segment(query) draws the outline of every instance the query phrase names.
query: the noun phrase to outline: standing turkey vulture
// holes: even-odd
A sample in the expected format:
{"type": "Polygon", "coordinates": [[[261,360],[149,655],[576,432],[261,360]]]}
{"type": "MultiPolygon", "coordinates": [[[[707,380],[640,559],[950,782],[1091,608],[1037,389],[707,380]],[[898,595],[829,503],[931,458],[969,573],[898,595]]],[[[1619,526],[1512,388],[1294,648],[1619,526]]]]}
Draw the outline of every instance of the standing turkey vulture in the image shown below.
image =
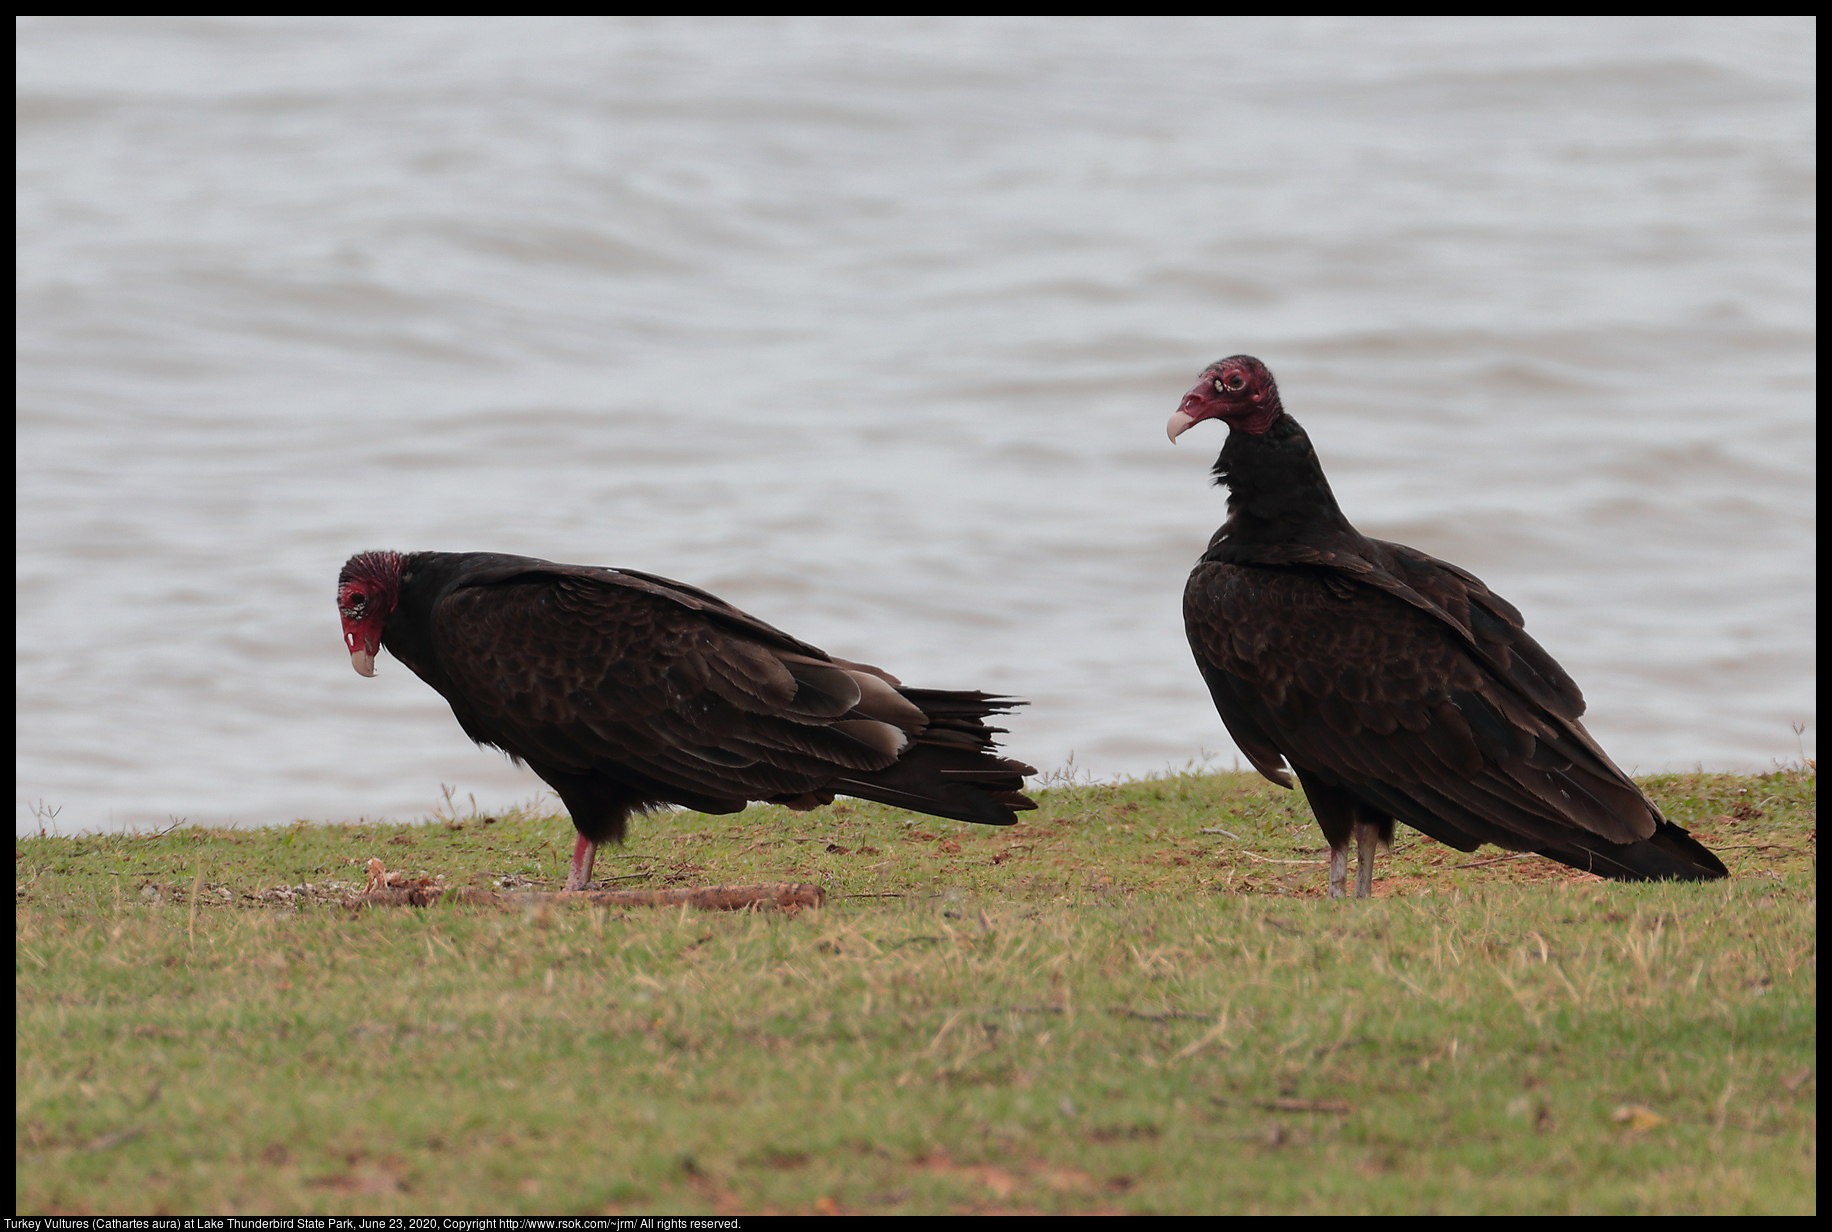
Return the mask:
{"type": "Polygon", "coordinates": [[[1230,430],[1213,472],[1230,490],[1228,517],[1189,577],[1184,606],[1188,639],[1218,710],[1233,739],[1263,777],[1290,788],[1283,764],[1295,769],[1330,847],[1329,893],[1342,897],[1350,838],[1358,844],[1357,897],[1370,895],[1376,844],[1390,844],[1396,819],[1464,852],[1484,843],[1534,853],[1609,878],[1705,880],[1728,875],[1718,858],[1673,822],[1614,764],[1579,721],[1585,701],[1570,677],[1524,630],[1520,613],[1470,573],[1411,548],[1362,536],[1341,514],[1306,433],[1283,409],[1274,379],[1260,360],[1240,354],[1211,364],[1167,423],[1171,441],[1201,419],[1220,418],[1230,430]]]}
{"type": "Polygon", "coordinates": [[[488,553],[368,552],[351,557],[339,575],[338,606],[354,668],[369,677],[382,645],[446,698],[466,735],[525,763],[560,795],[579,833],[566,889],[588,884],[598,844],[623,839],[627,816],[668,802],[711,814],[737,812],[755,798],[805,811],[845,794],[958,820],[1005,826],[1035,804],[1020,792],[1031,767],[995,755],[994,732],[981,720],[1021,703],[983,693],[909,689],[878,668],[834,658],[696,588],[644,573],[488,553]]]}

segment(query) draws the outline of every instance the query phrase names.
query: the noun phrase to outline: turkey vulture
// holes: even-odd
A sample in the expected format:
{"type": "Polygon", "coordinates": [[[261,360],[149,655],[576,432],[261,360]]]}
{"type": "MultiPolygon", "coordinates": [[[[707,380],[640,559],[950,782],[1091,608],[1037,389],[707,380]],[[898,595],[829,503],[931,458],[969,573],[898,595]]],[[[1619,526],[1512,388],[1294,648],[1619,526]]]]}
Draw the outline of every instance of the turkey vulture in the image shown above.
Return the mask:
{"type": "Polygon", "coordinates": [[[1214,702],[1233,739],[1263,777],[1290,788],[1284,764],[1295,770],[1330,848],[1329,892],[1342,897],[1351,837],[1358,847],[1356,895],[1370,895],[1376,844],[1390,845],[1396,819],[1464,852],[1485,843],[1540,855],[1609,878],[1705,880],[1728,876],[1719,858],[1675,824],[1615,765],[1579,721],[1586,705],[1564,669],[1524,631],[1521,614],[1467,571],[1405,546],[1362,536],[1342,515],[1304,429],[1283,409],[1273,376],[1258,359],[1238,354],[1210,365],[1166,425],[1172,441],[1198,421],[1219,417],[1231,429],[1212,472],[1230,490],[1228,517],[1191,573],[1184,600],[1187,637],[1214,702]]]}
{"type": "Polygon", "coordinates": [[[1022,703],[984,693],[909,689],[876,667],[836,659],[697,588],[633,570],[563,564],[496,553],[374,552],[353,555],[340,572],[337,603],[355,671],[369,677],[383,645],[446,699],[467,736],[526,764],[558,793],[579,832],[566,889],[586,887],[599,843],[623,840],[628,814],[671,803],[708,813],[735,813],[755,798],[805,811],[845,794],[958,820],[1005,826],[1035,804],[1020,792],[1030,767],[994,754],[996,732],[981,720],[1022,703]]]}

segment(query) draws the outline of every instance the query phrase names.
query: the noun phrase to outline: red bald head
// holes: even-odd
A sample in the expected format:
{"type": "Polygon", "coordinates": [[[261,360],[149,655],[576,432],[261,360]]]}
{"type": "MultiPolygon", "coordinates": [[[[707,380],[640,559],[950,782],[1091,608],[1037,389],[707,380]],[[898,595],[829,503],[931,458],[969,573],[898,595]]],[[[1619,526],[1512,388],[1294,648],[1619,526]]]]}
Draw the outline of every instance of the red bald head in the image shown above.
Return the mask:
{"type": "Polygon", "coordinates": [[[1256,435],[1264,433],[1283,411],[1277,388],[1270,371],[1256,357],[1237,355],[1213,363],[1204,372],[1198,384],[1186,395],[1166,426],[1172,442],[1185,430],[1204,419],[1219,418],[1231,427],[1256,435]]]}
{"type": "Polygon", "coordinates": [[[353,668],[366,678],[375,675],[374,660],[381,647],[383,628],[399,597],[402,561],[398,552],[374,551],[357,554],[348,560],[339,575],[338,603],[345,641],[351,655],[353,668]]]}

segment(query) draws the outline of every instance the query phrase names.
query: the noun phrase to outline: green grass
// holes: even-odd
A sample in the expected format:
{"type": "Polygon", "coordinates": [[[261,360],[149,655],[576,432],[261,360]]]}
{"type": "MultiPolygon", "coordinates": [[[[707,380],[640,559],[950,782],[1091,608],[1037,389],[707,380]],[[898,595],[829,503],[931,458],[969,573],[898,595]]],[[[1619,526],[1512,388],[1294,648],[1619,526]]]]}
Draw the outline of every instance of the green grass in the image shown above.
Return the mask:
{"type": "Polygon", "coordinates": [[[1816,1208],[1816,778],[1803,767],[1755,779],[1693,774],[1644,780],[1666,809],[1723,854],[1734,878],[1704,886],[1607,884],[1535,858],[1487,863],[1404,832],[1369,901],[1327,901],[1322,860],[1320,839],[1301,796],[1234,774],[1052,789],[1018,828],[964,826],[851,801],[822,811],[649,817],[597,870],[629,887],[788,879],[825,883],[828,906],[799,916],[598,909],[343,909],[371,857],[459,885],[561,881],[573,834],[563,819],[531,813],[427,823],[19,839],[16,854],[16,1209],[22,1213],[1188,1212],[1807,1213],[1816,1208]]]}

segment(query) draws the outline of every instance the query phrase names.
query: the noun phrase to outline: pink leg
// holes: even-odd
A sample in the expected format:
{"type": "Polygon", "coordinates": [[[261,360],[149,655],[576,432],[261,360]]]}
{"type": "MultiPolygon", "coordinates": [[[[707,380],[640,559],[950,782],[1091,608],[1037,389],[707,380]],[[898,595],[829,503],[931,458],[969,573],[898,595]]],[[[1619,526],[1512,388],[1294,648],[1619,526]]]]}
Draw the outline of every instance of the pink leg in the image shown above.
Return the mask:
{"type": "Polygon", "coordinates": [[[568,879],[565,889],[569,891],[583,890],[589,885],[595,859],[596,844],[581,835],[577,841],[568,879]]]}

